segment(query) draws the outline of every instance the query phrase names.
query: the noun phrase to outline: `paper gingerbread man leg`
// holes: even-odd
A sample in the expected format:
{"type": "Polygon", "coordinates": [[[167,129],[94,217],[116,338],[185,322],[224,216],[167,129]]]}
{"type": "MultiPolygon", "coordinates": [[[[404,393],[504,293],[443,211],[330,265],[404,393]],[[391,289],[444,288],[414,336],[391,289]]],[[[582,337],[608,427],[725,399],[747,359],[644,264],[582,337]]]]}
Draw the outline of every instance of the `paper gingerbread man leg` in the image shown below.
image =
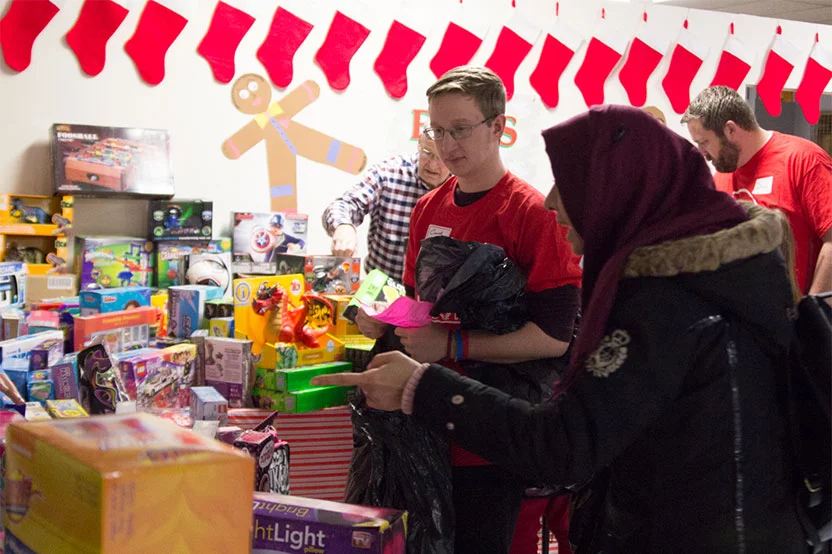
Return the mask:
{"type": "Polygon", "coordinates": [[[267,151],[267,161],[269,177],[269,187],[270,207],[271,211],[297,212],[297,150],[295,146],[288,138],[282,126],[269,130],[269,136],[266,141],[267,151]]]}
{"type": "Polygon", "coordinates": [[[285,132],[289,139],[295,146],[302,157],[337,168],[352,174],[359,174],[366,167],[367,157],[363,150],[355,146],[340,141],[320,132],[290,120],[285,132]]]}

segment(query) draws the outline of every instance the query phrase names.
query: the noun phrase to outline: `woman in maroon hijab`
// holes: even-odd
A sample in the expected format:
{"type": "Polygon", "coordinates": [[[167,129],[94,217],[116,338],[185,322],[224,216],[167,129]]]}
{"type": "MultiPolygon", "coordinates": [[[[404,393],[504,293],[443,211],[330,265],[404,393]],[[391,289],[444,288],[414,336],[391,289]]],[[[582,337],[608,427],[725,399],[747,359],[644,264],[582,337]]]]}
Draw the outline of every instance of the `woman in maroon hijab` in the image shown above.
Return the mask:
{"type": "Polygon", "coordinates": [[[789,344],[791,330],[786,313],[793,305],[784,263],[777,250],[783,238],[777,217],[764,208],[742,206],[715,189],[704,159],[691,144],[641,110],[604,105],[547,130],[543,133],[556,184],[545,202],[570,229],[569,236],[576,253],[584,254],[583,316],[570,363],[553,398],[535,407],[434,364],[420,364],[400,353],[378,355],[364,374],[321,376],[317,384],[355,384],[363,388],[370,404],[382,410],[402,409],[424,425],[445,432],[466,449],[532,479],[556,485],[581,485],[602,469],[609,478],[592,529],[589,552],[640,554],[691,553],[797,554],[807,552],[794,508],[794,490],[788,467],[784,417],[778,401],[777,361],[789,344]]]}

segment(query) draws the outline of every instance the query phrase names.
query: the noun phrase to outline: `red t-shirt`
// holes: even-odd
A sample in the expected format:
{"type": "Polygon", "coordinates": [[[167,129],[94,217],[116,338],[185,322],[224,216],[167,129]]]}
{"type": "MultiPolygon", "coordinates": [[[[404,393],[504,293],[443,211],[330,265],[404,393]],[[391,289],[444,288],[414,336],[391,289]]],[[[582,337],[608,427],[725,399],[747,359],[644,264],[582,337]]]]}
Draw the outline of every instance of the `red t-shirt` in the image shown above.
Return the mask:
{"type": "MultiPolygon", "coordinates": [[[[527,277],[526,291],[537,292],[567,285],[580,287],[582,271],[579,265],[580,258],[573,253],[566,237],[567,229],[556,222],[556,213],[543,208],[544,196],[529,184],[508,171],[505,176],[483,197],[469,206],[461,207],[454,202],[454,192],[458,180],[453,176],[446,183],[423,196],[417,203],[412,213],[403,280],[406,286],[415,287],[415,267],[422,240],[428,237],[442,235],[460,240],[494,244],[504,249],[508,256],[527,277]]],[[[488,464],[482,458],[454,446],[452,452],[453,466],[465,466],[488,464]]],[[[438,323],[448,326],[457,326],[459,322],[455,315],[444,315],[438,323]]],[[[459,371],[459,366],[449,360],[443,360],[441,364],[459,371]]]]}
{"type": "Polygon", "coordinates": [[[714,178],[717,189],[732,194],[739,200],[750,200],[767,207],[780,209],[786,214],[791,226],[795,241],[795,273],[799,289],[806,294],[811,285],[821,245],[821,238],[832,226],[832,158],[816,144],[799,137],[774,132],[768,142],[744,165],[732,173],[715,173],[714,178]]]}

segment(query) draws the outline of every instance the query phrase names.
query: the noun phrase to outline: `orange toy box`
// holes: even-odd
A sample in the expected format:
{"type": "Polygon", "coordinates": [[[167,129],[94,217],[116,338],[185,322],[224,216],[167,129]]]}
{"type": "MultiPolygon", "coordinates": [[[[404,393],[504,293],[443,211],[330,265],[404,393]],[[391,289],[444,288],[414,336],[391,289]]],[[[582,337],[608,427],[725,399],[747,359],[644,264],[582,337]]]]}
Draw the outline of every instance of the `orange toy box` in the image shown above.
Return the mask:
{"type": "Polygon", "coordinates": [[[149,346],[150,335],[149,328],[157,322],[157,309],[153,306],[144,306],[133,309],[87,316],[79,316],[74,318],[74,350],[78,351],[92,344],[98,337],[102,337],[110,352],[115,353],[149,346]]]}
{"type": "Polygon", "coordinates": [[[277,343],[280,329],[280,315],[281,305],[279,301],[271,302],[279,296],[278,289],[286,291],[288,304],[295,306],[300,305],[305,283],[303,275],[299,274],[255,277],[234,280],[233,288],[234,308],[235,337],[239,339],[247,339],[252,341],[252,353],[255,359],[258,359],[266,343],[277,343]]]}
{"type": "Polygon", "coordinates": [[[5,499],[5,552],[86,553],[217,552],[241,553],[250,551],[254,465],[253,460],[245,453],[177,426],[172,422],[144,413],[12,424],[7,432],[5,499]]]}

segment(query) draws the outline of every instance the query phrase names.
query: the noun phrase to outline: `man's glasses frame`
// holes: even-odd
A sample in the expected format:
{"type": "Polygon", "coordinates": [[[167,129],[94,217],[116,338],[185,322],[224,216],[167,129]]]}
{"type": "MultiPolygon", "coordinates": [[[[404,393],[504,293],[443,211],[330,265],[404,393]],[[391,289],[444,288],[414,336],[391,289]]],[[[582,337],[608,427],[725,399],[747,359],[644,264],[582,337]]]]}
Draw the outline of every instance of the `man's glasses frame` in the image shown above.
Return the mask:
{"type": "Polygon", "coordinates": [[[496,118],[498,116],[494,115],[489,117],[488,117],[477,123],[468,125],[456,125],[453,129],[447,130],[437,127],[436,128],[428,127],[423,131],[428,138],[434,141],[442,141],[447,134],[456,141],[464,140],[472,135],[474,128],[475,128],[483,124],[496,118]]]}

